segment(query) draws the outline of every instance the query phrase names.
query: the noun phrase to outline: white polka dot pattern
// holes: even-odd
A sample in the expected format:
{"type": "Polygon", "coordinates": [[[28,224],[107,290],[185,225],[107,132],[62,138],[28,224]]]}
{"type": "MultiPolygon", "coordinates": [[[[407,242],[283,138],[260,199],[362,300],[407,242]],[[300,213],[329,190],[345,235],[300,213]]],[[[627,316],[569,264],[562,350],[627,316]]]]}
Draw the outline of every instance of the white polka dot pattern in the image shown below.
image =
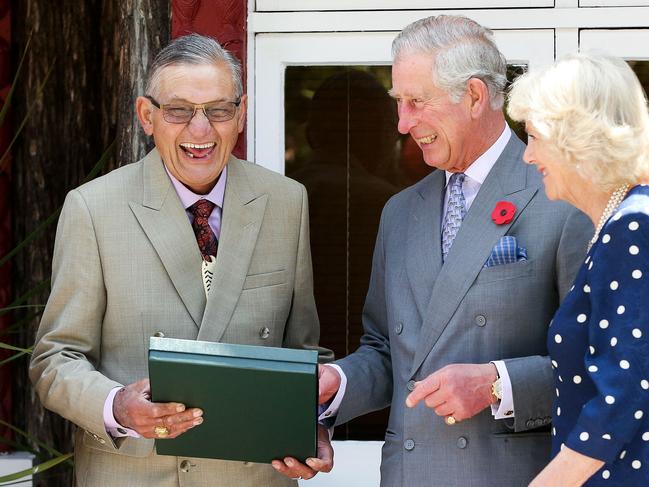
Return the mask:
{"type": "Polygon", "coordinates": [[[649,485],[649,429],[645,412],[649,410],[649,292],[649,196],[649,186],[632,188],[630,195],[642,196],[643,205],[640,210],[637,202],[627,208],[625,199],[614,217],[605,224],[599,241],[590,249],[574,282],[574,292],[567,295],[552,320],[552,332],[548,334],[547,343],[555,379],[552,436],[554,455],[564,445],[590,457],[614,459],[606,463],[598,475],[591,478],[587,485],[649,485]]]}

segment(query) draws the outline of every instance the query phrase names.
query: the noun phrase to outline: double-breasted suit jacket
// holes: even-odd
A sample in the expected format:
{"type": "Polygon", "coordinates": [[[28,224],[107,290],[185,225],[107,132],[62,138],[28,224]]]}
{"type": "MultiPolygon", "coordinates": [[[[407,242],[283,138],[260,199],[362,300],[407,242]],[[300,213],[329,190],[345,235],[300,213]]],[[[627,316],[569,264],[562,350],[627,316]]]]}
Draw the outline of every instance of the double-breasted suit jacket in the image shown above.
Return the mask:
{"type": "MultiPolygon", "coordinates": [[[[140,162],[123,167],[69,192],[59,221],[53,261],[52,291],[42,319],[30,368],[30,376],[44,405],[78,425],[75,449],[76,476],[78,485],[163,486],[224,486],[295,485],[294,481],[278,475],[271,466],[212,460],[156,456],[153,441],[142,438],[112,438],[104,429],[103,406],[110,389],[147,377],[148,338],[158,332],[168,337],[246,344],[317,349],[319,326],[313,297],[307,199],[304,188],[292,180],[234,157],[229,160],[216,267],[210,294],[206,300],[201,273],[201,257],[188,217],[155,149],[140,162]]],[[[328,358],[330,353],[321,349],[321,358],[328,358]]]]}
{"type": "Polygon", "coordinates": [[[546,200],[539,174],[521,160],[525,145],[513,135],[482,185],[444,262],[441,255],[441,225],[446,181],[444,171],[437,170],[418,183],[394,196],[384,207],[374,253],[372,275],[363,315],[365,333],[358,351],[337,362],[348,377],[347,390],[337,416],[337,425],[367,412],[392,405],[382,456],[382,486],[523,486],[549,461],[550,437],[548,425],[553,394],[551,367],[545,344],[548,325],[563,296],[567,292],[585,252],[586,241],[592,228],[586,216],[566,204],[546,200]],[[495,420],[488,408],[474,417],[451,426],[422,403],[410,410],[404,403],[413,383],[451,363],[483,363],[504,358],[513,389],[515,420],[495,420]],[[519,245],[526,248],[528,260],[485,268],[485,264],[497,242],[505,235],[515,236],[519,245]],[[490,216],[498,201],[508,201],[517,208],[512,222],[498,226],[490,216]]]}

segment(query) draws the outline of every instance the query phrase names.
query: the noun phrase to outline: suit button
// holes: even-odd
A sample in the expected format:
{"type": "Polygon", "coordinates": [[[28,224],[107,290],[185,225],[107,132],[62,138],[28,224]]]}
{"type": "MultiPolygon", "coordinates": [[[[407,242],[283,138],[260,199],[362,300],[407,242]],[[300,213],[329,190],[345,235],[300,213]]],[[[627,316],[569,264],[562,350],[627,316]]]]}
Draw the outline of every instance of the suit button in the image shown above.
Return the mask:
{"type": "Polygon", "coordinates": [[[534,423],[535,427],[540,427],[544,425],[545,423],[543,419],[541,418],[537,418],[534,423]]]}
{"type": "Polygon", "coordinates": [[[484,315],[477,315],[475,318],[475,322],[477,326],[482,327],[486,325],[486,319],[484,315]]]}
{"type": "Polygon", "coordinates": [[[407,383],[407,389],[412,392],[415,388],[415,381],[413,380],[409,380],[407,383]]]}
{"type": "Polygon", "coordinates": [[[153,334],[154,337],[163,338],[165,337],[165,334],[163,332],[159,331],[158,331],[153,334]]]}
{"type": "Polygon", "coordinates": [[[403,325],[400,321],[396,326],[395,328],[395,332],[398,336],[399,335],[402,333],[403,329],[403,325]]]}
{"type": "Polygon", "coordinates": [[[404,441],[404,447],[407,451],[411,451],[414,449],[415,445],[415,444],[414,440],[410,439],[408,439],[404,441]]]}
{"type": "Polygon", "coordinates": [[[185,473],[188,473],[191,469],[191,468],[195,466],[194,464],[187,460],[183,460],[180,464],[180,470],[185,473]]]}
{"type": "Polygon", "coordinates": [[[265,327],[264,327],[259,330],[259,335],[262,339],[266,339],[269,337],[270,333],[270,332],[269,328],[265,327]]]}
{"type": "Polygon", "coordinates": [[[532,419],[526,421],[526,426],[529,428],[533,428],[534,426],[534,420],[530,420],[532,419]]]}
{"type": "Polygon", "coordinates": [[[468,441],[467,440],[465,437],[459,437],[457,441],[457,447],[460,449],[465,449],[467,446],[468,441]]]}
{"type": "Polygon", "coordinates": [[[107,442],[102,438],[98,438],[99,443],[101,444],[105,444],[107,442]]]}

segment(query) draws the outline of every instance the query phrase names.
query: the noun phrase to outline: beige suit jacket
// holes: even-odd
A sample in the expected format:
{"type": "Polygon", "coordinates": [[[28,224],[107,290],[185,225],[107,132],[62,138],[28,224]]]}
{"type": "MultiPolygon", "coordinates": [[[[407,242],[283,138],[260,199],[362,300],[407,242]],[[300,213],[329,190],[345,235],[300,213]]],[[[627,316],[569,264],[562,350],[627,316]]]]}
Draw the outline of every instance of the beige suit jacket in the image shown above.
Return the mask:
{"type": "MultiPolygon", "coordinates": [[[[287,178],[250,163],[230,157],[216,269],[210,297],[206,300],[201,277],[201,257],[187,215],[166,173],[156,149],[136,164],[129,164],[68,193],[58,225],[54,254],[51,294],[41,322],[30,367],[30,377],[45,407],[76,423],[76,476],[78,485],[163,486],[280,486],[296,484],[276,473],[269,465],[156,456],[152,440],[130,438],[113,440],[104,429],[103,406],[110,389],[147,377],[148,337],[159,331],[168,337],[294,348],[317,349],[320,330],[313,295],[307,199],[303,186],[287,178]]],[[[320,350],[322,360],[330,358],[329,351],[320,350]]]]}

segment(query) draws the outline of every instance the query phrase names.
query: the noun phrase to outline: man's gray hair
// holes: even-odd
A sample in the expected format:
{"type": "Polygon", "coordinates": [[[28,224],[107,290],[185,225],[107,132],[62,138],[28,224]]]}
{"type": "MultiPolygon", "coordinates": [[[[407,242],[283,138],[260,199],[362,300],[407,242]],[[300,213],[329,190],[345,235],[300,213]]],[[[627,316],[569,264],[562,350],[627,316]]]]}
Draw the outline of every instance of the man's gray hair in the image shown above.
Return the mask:
{"type": "Polygon", "coordinates": [[[440,15],[418,20],[405,27],[392,43],[392,56],[394,61],[404,55],[420,53],[433,55],[433,65],[432,80],[437,87],[447,92],[453,101],[458,102],[466,92],[468,79],[475,78],[482,80],[488,86],[491,108],[495,110],[502,107],[504,98],[503,94],[506,84],[506,60],[493,41],[493,32],[467,17],[458,16],[440,15]]]}
{"type": "Polygon", "coordinates": [[[225,63],[230,70],[235,92],[235,98],[239,99],[243,93],[241,66],[235,56],[225,49],[213,38],[193,33],[175,39],[160,51],[153,61],[146,82],[145,93],[154,97],[158,95],[160,75],[164,68],[173,65],[219,65],[225,63]]]}

